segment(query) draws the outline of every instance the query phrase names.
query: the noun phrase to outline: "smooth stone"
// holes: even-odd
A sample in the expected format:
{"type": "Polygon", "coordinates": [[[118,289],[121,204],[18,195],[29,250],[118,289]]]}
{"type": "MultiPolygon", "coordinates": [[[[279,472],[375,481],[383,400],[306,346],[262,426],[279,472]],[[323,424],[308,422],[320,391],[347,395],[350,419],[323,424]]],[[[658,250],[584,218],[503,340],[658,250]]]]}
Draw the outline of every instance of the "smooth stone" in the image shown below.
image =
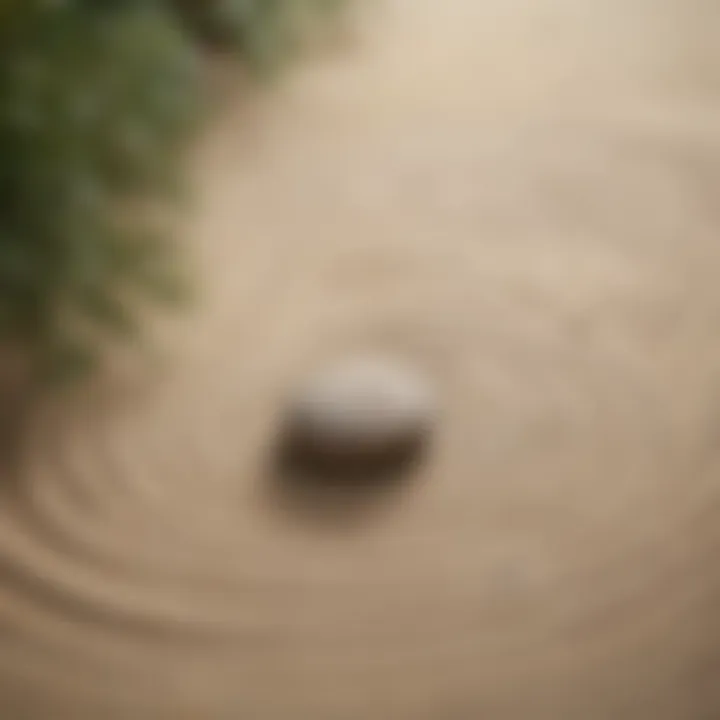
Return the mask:
{"type": "Polygon", "coordinates": [[[435,417],[435,402],[428,383],[419,373],[397,360],[381,357],[364,357],[343,362],[320,373],[302,388],[290,409],[286,440],[293,453],[302,455],[315,461],[358,466],[366,464],[392,462],[420,450],[428,437],[435,417]]]}

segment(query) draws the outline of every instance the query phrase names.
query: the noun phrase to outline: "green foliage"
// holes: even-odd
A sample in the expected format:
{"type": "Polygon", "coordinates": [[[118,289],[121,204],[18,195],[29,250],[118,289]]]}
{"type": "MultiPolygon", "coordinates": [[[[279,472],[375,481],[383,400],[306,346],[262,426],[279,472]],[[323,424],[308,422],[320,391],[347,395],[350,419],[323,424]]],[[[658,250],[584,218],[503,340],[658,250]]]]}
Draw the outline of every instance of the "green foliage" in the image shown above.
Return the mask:
{"type": "Polygon", "coordinates": [[[344,0],[174,0],[174,5],[193,33],[212,47],[234,48],[240,51],[251,69],[262,74],[276,70],[294,53],[302,36],[302,31],[318,17],[326,16],[344,4],[344,0]]]}
{"type": "Polygon", "coordinates": [[[99,332],[131,333],[134,329],[133,303],[142,296],[167,297],[180,285],[179,259],[151,217],[147,201],[169,198],[178,176],[178,159],[196,117],[196,73],[193,48],[162,7],[151,2],[47,2],[25,0],[3,5],[0,28],[0,339],[21,346],[44,371],[82,370],[95,360],[99,332]]]}
{"type": "Polygon", "coordinates": [[[138,304],[149,299],[177,301],[184,289],[182,256],[159,220],[178,190],[183,152],[200,116],[199,39],[221,38],[235,48],[257,69],[274,68],[286,57],[302,15],[332,6],[339,0],[0,0],[0,346],[23,352],[37,370],[63,375],[86,370],[95,363],[108,333],[132,338],[138,331],[138,304]]]}

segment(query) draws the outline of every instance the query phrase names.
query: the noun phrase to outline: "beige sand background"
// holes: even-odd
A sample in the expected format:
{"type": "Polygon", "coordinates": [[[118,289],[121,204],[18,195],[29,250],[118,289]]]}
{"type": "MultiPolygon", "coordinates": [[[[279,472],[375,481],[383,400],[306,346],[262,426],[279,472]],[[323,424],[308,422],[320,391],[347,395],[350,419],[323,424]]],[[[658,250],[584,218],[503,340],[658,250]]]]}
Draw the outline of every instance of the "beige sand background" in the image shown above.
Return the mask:
{"type": "Polygon", "coordinates": [[[169,330],[163,366],[102,384],[63,408],[50,409],[30,441],[28,464],[18,482],[5,484],[0,513],[0,715],[7,720],[712,720],[720,715],[720,6],[710,0],[386,0],[373,5],[349,46],[309,62],[267,97],[233,97],[200,150],[195,177],[202,197],[188,234],[197,253],[203,301],[169,330]],[[434,379],[443,404],[434,453],[415,481],[394,493],[365,499],[331,523],[267,491],[266,456],[284,393],[305,371],[341,352],[379,346],[408,355],[434,379]]]}

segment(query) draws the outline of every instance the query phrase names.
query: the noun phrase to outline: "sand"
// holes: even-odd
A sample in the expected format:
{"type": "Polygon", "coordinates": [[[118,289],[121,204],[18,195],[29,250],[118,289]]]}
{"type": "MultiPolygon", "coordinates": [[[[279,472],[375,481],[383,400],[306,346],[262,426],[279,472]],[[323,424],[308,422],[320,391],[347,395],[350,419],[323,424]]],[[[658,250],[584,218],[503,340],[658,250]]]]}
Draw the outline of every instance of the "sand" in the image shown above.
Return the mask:
{"type": "Polygon", "coordinates": [[[199,148],[194,175],[200,196],[186,231],[197,258],[201,300],[194,310],[164,328],[161,362],[104,381],[46,411],[31,435],[21,476],[5,485],[0,506],[0,704],[4,720],[711,720],[720,714],[720,196],[720,8],[707,0],[383,0],[367,10],[353,40],[305,63],[273,91],[251,99],[237,90],[199,148]],[[404,486],[339,501],[318,497],[301,503],[271,477],[268,459],[283,402],[297,379],[337,355],[375,348],[407,356],[432,379],[441,400],[439,431],[427,462],[404,486]]]}

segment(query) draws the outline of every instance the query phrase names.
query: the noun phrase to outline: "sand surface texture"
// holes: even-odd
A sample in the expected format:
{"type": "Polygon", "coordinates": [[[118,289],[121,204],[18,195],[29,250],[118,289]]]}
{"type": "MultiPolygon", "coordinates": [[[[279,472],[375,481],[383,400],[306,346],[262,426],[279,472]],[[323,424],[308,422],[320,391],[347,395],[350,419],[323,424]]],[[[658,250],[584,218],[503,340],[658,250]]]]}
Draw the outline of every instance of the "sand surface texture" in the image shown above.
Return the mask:
{"type": "Polygon", "coordinates": [[[309,61],[272,94],[232,99],[200,149],[195,175],[202,196],[188,232],[198,257],[202,302],[169,330],[164,368],[138,370],[130,381],[105,382],[61,411],[49,409],[33,435],[23,476],[3,488],[0,517],[0,713],[5,720],[709,720],[720,717],[720,5],[711,0],[387,0],[374,4],[350,46],[309,61]],[[338,354],[377,347],[409,357],[437,385],[441,415],[434,450],[416,478],[393,492],[371,492],[355,499],[299,498],[267,476],[267,451],[285,394],[305,373],[338,354]]]}

